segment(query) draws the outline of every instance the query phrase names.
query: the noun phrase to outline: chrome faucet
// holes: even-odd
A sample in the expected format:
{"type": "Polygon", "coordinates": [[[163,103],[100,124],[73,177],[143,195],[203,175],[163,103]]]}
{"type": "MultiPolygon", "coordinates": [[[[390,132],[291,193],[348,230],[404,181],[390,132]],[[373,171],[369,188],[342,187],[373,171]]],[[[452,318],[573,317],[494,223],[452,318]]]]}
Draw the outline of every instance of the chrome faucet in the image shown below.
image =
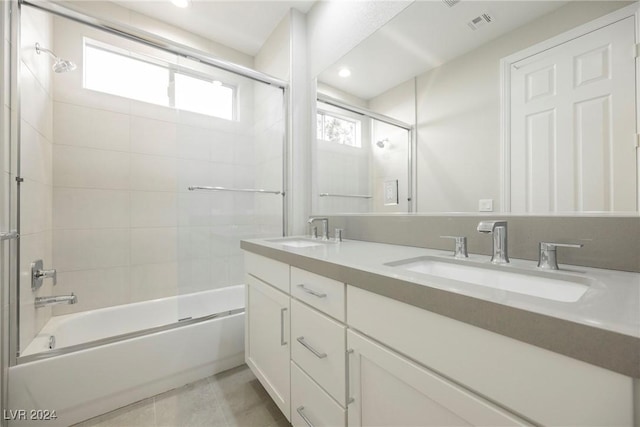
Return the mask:
{"type": "Polygon", "coordinates": [[[581,248],[585,245],[581,244],[551,243],[550,242],[539,242],[539,259],[537,267],[541,269],[552,270],[557,270],[559,269],[557,261],[557,247],[577,248],[581,248]]]}
{"type": "Polygon", "coordinates": [[[507,222],[500,220],[495,220],[491,221],[482,221],[478,224],[477,231],[486,234],[493,234],[493,246],[491,263],[496,264],[504,264],[509,263],[507,239],[507,222]]]}
{"type": "Polygon", "coordinates": [[[329,240],[329,227],[328,218],[324,217],[312,217],[308,219],[308,224],[312,224],[315,221],[322,221],[322,240],[329,240]]]}
{"type": "Polygon", "coordinates": [[[54,296],[36,297],[35,300],[35,307],[39,308],[47,306],[61,304],[65,303],[70,304],[77,304],[77,296],[72,293],[71,295],[54,296]]]}

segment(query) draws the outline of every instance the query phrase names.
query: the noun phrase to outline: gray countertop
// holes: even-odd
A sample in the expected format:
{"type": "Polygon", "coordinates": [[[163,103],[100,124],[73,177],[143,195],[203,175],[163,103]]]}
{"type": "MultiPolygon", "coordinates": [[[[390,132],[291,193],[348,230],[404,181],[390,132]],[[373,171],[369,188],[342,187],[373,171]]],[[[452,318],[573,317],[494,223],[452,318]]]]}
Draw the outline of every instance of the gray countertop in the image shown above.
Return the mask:
{"type": "MultiPolygon", "coordinates": [[[[299,248],[282,245],[284,239],[252,239],[240,242],[242,249],[261,255],[457,320],[635,378],[640,378],[640,274],[619,271],[561,265],[561,271],[545,273],[575,277],[579,280],[588,280],[591,286],[577,302],[561,302],[442,278],[387,265],[395,261],[426,256],[452,258],[450,252],[405,246],[357,241],[331,242],[316,246],[299,248]]],[[[513,259],[509,268],[529,269],[535,274],[535,262],[513,259]]],[[[469,263],[487,263],[489,257],[470,254],[469,263]]]]}

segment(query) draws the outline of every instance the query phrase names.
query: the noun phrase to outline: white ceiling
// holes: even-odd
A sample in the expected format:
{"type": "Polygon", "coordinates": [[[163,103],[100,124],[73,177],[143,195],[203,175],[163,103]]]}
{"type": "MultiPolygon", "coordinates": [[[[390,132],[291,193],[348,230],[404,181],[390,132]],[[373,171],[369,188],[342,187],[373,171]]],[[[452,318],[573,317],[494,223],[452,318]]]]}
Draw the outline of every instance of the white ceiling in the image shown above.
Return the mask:
{"type": "Polygon", "coordinates": [[[322,82],[363,99],[368,100],[415,76],[449,61],[564,5],[568,1],[488,1],[462,0],[451,8],[441,1],[433,0],[418,0],[379,30],[318,76],[318,80],[322,82]],[[474,31],[469,28],[468,22],[486,11],[495,19],[490,23],[474,31]],[[347,67],[353,72],[350,78],[342,78],[337,75],[341,67],[347,67]]]}
{"type": "Polygon", "coordinates": [[[188,8],[182,9],[175,6],[168,0],[162,1],[120,0],[114,2],[122,6],[181,28],[249,55],[255,56],[271,33],[283,18],[290,8],[295,8],[306,14],[316,0],[299,0],[295,1],[285,0],[239,0],[231,1],[209,0],[193,0],[188,8]]]}

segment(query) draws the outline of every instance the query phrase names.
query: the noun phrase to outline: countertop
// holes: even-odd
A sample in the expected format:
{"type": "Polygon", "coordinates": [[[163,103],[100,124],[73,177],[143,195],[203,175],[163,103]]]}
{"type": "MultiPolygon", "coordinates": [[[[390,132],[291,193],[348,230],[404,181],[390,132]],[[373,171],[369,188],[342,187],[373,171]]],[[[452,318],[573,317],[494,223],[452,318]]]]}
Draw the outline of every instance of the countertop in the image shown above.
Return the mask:
{"type": "MultiPolygon", "coordinates": [[[[317,246],[299,248],[282,245],[285,239],[307,239],[303,236],[283,239],[251,239],[241,241],[241,249],[261,255],[457,320],[635,378],[640,378],[640,273],[561,265],[559,271],[546,273],[590,279],[590,287],[577,302],[560,302],[507,291],[480,286],[411,271],[385,264],[407,259],[428,256],[452,259],[451,252],[398,245],[346,240],[340,243],[330,242],[317,246]]],[[[500,268],[519,268],[535,270],[535,262],[511,258],[511,264],[500,268]]],[[[484,263],[490,261],[488,256],[470,254],[470,263],[484,263]]]]}

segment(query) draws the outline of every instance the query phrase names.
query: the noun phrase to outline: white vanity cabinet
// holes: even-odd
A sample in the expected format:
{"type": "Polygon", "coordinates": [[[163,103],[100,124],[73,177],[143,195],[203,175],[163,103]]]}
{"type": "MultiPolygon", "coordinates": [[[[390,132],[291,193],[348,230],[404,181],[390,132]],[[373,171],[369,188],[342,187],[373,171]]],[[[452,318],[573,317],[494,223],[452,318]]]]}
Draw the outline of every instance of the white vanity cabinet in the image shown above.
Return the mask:
{"type": "Polygon", "coordinates": [[[632,378],[408,304],[264,257],[246,253],[247,281],[247,363],[293,425],[298,426],[431,425],[585,425],[634,426],[634,383],[632,378]]]}
{"type": "Polygon", "coordinates": [[[257,277],[268,277],[273,282],[279,283],[282,288],[286,282],[288,288],[288,267],[285,263],[287,274],[282,274],[282,264],[275,261],[270,263],[261,258],[259,265],[263,268],[267,268],[268,272],[256,270],[250,260],[251,257],[246,257],[246,269],[248,274],[245,275],[246,291],[245,353],[245,361],[265,388],[271,397],[286,417],[290,421],[290,343],[289,339],[290,329],[290,302],[289,295],[266,283],[257,277]],[[280,275],[272,273],[280,270],[280,275]]]}
{"type": "Polygon", "coordinates": [[[521,420],[470,392],[456,385],[425,368],[376,343],[360,334],[350,330],[348,334],[349,362],[349,398],[348,425],[353,427],[377,425],[386,426],[400,425],[405,426],[462,426],[467,425],[504,426],[525,425],[521,420]]]}

